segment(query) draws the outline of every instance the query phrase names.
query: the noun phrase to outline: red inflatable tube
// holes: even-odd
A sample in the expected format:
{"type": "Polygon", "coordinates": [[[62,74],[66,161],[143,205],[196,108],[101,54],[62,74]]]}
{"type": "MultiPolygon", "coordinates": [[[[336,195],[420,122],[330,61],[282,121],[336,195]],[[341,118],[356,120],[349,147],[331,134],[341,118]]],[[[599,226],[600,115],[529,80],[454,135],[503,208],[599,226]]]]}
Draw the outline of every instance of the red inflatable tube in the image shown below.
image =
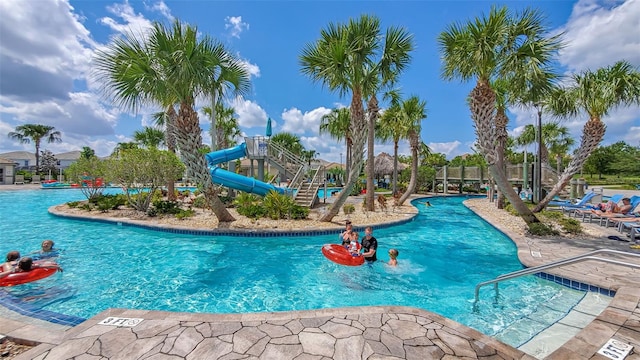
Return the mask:
{"type": "Polygon", "coordinates": [[[59,269],[56,268],[35,268],[29,271],[23,272],[13,273],[1,278],[0,279],[0,286],[4,287],[7,286],[13,286],[22,284],[42,279],[52,275],[59,269]]]}
{"type": "Polygon", "coordinates": [[[322,252],[325,257],[334,262],[342,265],[351,266],[358,266],[364,264],[364,258],[362,255],[358,256],[353,256],[344,246],[336,244],[327,244],[322,247],[322,252]]]}

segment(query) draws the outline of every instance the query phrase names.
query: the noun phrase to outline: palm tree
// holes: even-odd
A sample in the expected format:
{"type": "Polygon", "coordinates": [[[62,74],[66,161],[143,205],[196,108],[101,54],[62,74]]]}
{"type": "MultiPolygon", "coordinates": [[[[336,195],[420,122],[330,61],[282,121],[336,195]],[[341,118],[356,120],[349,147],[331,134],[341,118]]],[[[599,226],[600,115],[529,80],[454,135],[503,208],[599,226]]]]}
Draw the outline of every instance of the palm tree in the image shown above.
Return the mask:
{"type": "Polygon", "coordinates": [[[96,57],[96,73],[106,95],[110,96],[119,104],[134,110],[147,103],[160,105],[168,110],[175,104],[179,104],[177,115],[170,131],[176,136],[176,140],[182,159],[197,183],[202,187],[209,206],[215,214],[219,222],[226,222],[235,220],[218,197],[216,188],[213,184],[204,156],[199,151],[202,141],[201,130],[198,119],[198,115],[194,108],[196,98],[210,93],[211,89],[212,79],[220,79],[216,74],[218,64],[224,63],[225,59],[220,59],[224,54],[210,37],[199,34],[197,28],[189,25],[183,25],[177,18],[170,29],[156,22],[147,38],[130,34],[123,38],[116,38],[103,50],[98,51],[96,57]]]}
{"type": "Polygon", "coordinates": [[[640,72],[629,63],[625,61],[618,61],[614,65],[593,71],[587,70],[572,76],[572,83],[559,88],[553,92],[547,101],[547,106],[555,115],[570,116],[576,116],[583,113],[589,114],[589,118],[584,126],[580,145],[558,182],[547,195],[533,210],[540,211],[563,189],[574,175],[579,172],[588,157],[598,146],[606,131],[606,127],[601,118],[619,106],[626,106],[634,104],[640,104],[640,72]]]}
{"type": "Polygon", "coordinates": [[[211,106],[209,109],[209,113],[211,121],[210,134],[212,142],[211,147],[212,151],[226,148],[217,143],[220,135],[217,122],[217,112],[220,109],[217,104],[221,103],[222,98],[230,92],[235,96],[240,96],[248,93],[251,85],[250,80],[250,74],[244,63],[227,51],[222,44],[217,42],[213,44],[212,51],[215,54],[212,58],[213,62],[207,65],[212,73],[209,86],[207,87],[209,95],[211,99],[211,106]]]}
{"type": "MultiPolygon", "coordinates": [[[[232,108],[226,107],[221,101],[216,104],[217,109],[215,113],[216,118],[215,141],[212,145],[215,144],[219,150],[228,148],[236,143],[235,139],[242,135],[237,119],[234,116],[236,111],[232,108]]],[[[203,112],[213,118],[213,115],[210,107],[203,107],[203,112]]]]}
{"type": "Polygon", "coordinates": [[[300,138],[294,134],[287,132],[280,132],[271,137],[270,141],[279,144],[284,147],[290,151],[294,154],[298,155],[302,155],[304,148],[300,142],[300,138]]]}
{"type": "Polygon", "coordinates": [[[139,148],[138,143],[134,142],[123,142],[117,144],[112,153],[111,156],[115,157],[119,157],[121,153],[122,152],[128,150],[134,149],[138,149],[139,148]]]}
{"type": "Polygon", "coordinates": [[[344,107],[340,108],[332,109],[331,113],[324,115],[321,119],[319,130],[319,134],[328,134],[333,138],[339,141],[345,139],[345,171],[349,174],[352,145],[353,145],[353,140],[350,134],[350,122],[351,116],[349,108],[344,107]]]}
{"type": "MultiPolygon", "coordinates": [[[[164,106],[166,110],[161,112],[157,112],[153,114],[154,123],[158,126],[164,128],[164,142],[166,145],[169,152],[176,154],[176,148],[177,148],[175,132],[175,126],[177,115],[174,105],[169,98],[165,100],[166,104],[164,106]]],[[[176,201],[177,197],[175,190],[175,182],[171,179],[167,184],[168,201],[176,201]]]]}
{"type": "Polygon", "coordinates": [[[95,157],[95,151],[89,147],[88,146],[84,146],[82,149],[80,156],[80,158],[86,159],[90,159],[93,157],[95,157]]]}
{"type": "Polygon", "coordinates": [[[56,127],[38,124],[26,124],[15,127],[15,131],[8,133],[8,137],[18,141],[21,143],[26,144],[33,141],[35,145],[36,169],[36,173],[40,173],[40,144],[43,139],[49,143],[61,142],[61,133],[58,131],[53,131],[56,127]]]}
{"type": "MultiPolygon", "coordinates": [[[[384,47],[381,43],[382,36],[379,18],[363,15],[357,19],[351,19],[347,24],[338,24],[330,23],[326,29],[321,30],[320,40],[305,46],[300,57],[302,72],[313,80],[327,86],[330,91],[336,92],[341,96],[351,93],[351,102],[349,107],[351,114],[350,133],[353,137],[353,149],[347,183],[327,212],[319,220],[330,222],[338,213],[358,178],[363,161],[364,143],[367,139],[368,129],[371,133],[369,137],[373,136],[373,130],[377,116],[377,101],[374,95],[384,86],[393,83],[409,61],[409,52],[412,48],[412,37],[403,28],[391,28],[386,31],[384,47]],[[363,101],[369,99],[369,117],[365,117],[363,101]]],[[[368,206],[374,206],[374,201],[367,201],[368,206]]],[[[370,188],[369,194],[373,200],[373,191],[370,188]]],[[[368,172],[373,177],[373,171],[368,172]]]]}
{"type": "MultiPolygon", "coordinates": [[[[570,135],[567,127],[561,126],[558,123],[552,122],[550,123],[544,123],[542,126],[541,138],[542,152],[542,163],[549,162],[549,153],[551,152],[555,154],[558,173],[560,173],[561,160],[568,151],[571,146],[573,146],[574,142],[570,135]]],[[[525,146],[537,143],[536,136],[536,127],[530,123],[524,127],[523,131],[515,140],[515,144],[521,146],[525,146]]]]}
{"type": "Polygon", "coordinates": [[[450,25],[439,37],[439,42],[443,59],[443,78],[448,80],[459,79],[465,80],[476,79],[476,85],[469,95],[470,110],[475,127],[479,149],[486,159],[491,173],[499,188],[523,219],[529,224],[539,221],[531,211],[511,188],[500,160],[497,149],[500,122],[496,124],[496,93],[490,82],[497,78],[507,79],[523,89],[525,84],[538,84],[543,76],[548,74],[547,68],[553,53],[562,46],[559,35],[547,38],[543,37],[545,31],[540,14],[533,10],[526,10],[519,14],[511,15],[506,8],[491,8],[490,14],[466,23],[450,25]]]}
{"type": "Polygon", "coordinates": [[[398,165],[398,157],[399,141],[408,138],[408,129],[411,125],[411,119],[404,114],[400,97],[398,93],[393,93],[389,94],[391,98],[391,106],[385,111],[380,119],[378,131],[376,133],[378,138],[384,141],[392,140],[394,145],[393,163],[392,191],[395,196],[397,189],[398,165]]]}
{"type": "MultiPolygon", "coordinates": [[[[420,99],[416,96],[412,96],[401,104],[401,117],[405,119],[401,122],[406,125],[406,136],[409,140],[412,161],[411,166],[411,175],[409,184],[406,191],[398,200],[399,205],[403,204],[415,190],[418,174],[418,170],[420,151],[424,149],[422,141],[420,140],[421,124],[422,120],[426,118],[426,102],[420,99]]],[[[394,170],[397,170],[397,164],[394,164],[394,170]]]]}
{"type": "Polygon", "coordinates": [[[144,127],[142,131],[138,130],[134,131],[134,140],[139,144],[149,149],[153,148],[157,150],[160,146],[165,144],[165,132],[156,128],[150,127],[144,127]]]}

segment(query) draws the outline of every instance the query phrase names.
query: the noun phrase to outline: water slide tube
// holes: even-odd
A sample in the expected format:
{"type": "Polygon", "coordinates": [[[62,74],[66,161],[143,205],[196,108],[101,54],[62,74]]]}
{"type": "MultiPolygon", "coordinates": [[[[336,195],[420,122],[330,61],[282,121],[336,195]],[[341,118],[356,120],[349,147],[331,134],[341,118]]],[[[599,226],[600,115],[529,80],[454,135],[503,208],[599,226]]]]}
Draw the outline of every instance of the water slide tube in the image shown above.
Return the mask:
{"type": "Polygon", "coordinates": [[[285,193],[284,189],[272,185],[261,181],[225,170],[217,166],[221,163],[238,159],[246,156],[246,142],[237,146],[212,152],[205,155],[213,182],[233,189],[253,193],[264,196],[270,191],[275,191],[281,193],[285,193]]]}

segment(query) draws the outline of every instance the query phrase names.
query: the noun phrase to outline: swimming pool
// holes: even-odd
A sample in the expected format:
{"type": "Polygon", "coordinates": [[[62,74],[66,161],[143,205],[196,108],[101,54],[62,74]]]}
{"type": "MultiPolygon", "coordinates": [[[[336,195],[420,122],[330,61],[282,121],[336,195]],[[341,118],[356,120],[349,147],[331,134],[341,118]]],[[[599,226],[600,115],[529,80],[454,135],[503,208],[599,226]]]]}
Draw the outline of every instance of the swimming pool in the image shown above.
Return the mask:
{"type": "MultiPolygon", "coordinates": [[[[391,268],[379,262],[372,266],[346,267],[329,262],[320,253],[323,244],[337,241],[337,235],[305,237],[246,237],[181,235],[93,222],[61,219],[48,214],[48,206],[83,198],[77,189],[59,190],[0,191],[0,203],[13,205],[0,210],[1,255],[16,248],[23,253],[38,249],[42,239],[52,238],[63,251],[59,261],[65,271],[39,282],[2,289],[15,299],[46,310],[88,318],[109,307],[195,312],[235,313],[298,310],[334,307],[376,305],[402,305],[418,307],[443,315],[492,336],[498,334],[511,324],[526,316],[537,313],[542,305],[557,304],[552,312],[545,311],[544,317],[564,316],[585,294],[532,276],[500,283],[500,300],[494,304],[493,288],[482,288],[478,312],[473,312],[474,287],[478,283],[521,268],[513,242],[461,205],[464,198],[432,198],[432,207],[419,206],[420,214],[410,223],[373,232],[379,241],[380,259],[387,261],[387,250],[394,247],[400,251],[398,268],[391,268]]],[[[531,336],[542,329],[531,328],[531,336]]]]}

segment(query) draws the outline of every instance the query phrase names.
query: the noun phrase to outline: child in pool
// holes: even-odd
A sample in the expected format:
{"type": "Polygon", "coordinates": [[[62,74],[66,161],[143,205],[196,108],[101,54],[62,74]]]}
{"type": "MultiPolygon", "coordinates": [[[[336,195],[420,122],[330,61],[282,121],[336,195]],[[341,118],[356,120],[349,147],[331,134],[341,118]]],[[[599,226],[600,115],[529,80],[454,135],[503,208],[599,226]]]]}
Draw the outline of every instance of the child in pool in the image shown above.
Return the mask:
{"type": "Polygon", "coordinates": [[[351,232],[350,237],[350,241],[348,247],[348,249],[352,255],[353,256],[357,256],[361,255],[359,253],[362,247],[361,246],[358,240],[360,235],[356,232],[351,232]]]}
{"type": "Polygon", "coordinates": [[[11,251],[7,253],[6,258],[6,262],[1,264],[0,265],[0,272],[4,272],[13,270],[18,264],[18,262],[20,258],[20,253],[17,251],[11,251]]]}
{"type": "Polygon", "coordinates": [[[34,258],[37,259],[43,259],[55,257],[59,255],[59,253],[57,249],[53,249],[54,243],[54,241],[49,239],[45,239],[41,244],[41,250],[32,253],[34,258]]]}
{"type": "Polygon", "coordinates": [[[390,249],[388,253],[390,258],[389,263],[390,266],[397,266],[397,257],[399,254],[398,250],[394,249],[390,249]]]}

